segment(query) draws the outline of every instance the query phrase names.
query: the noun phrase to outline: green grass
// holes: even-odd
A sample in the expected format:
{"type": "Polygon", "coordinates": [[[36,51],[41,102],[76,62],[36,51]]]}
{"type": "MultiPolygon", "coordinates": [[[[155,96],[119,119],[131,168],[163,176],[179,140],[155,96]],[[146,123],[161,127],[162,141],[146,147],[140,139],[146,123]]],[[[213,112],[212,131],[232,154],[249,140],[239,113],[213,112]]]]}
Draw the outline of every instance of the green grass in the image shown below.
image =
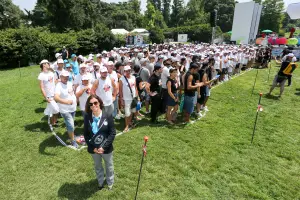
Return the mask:
{"type": "MultiPolygon", "coordinates": [[[[281,100],[263,97],[261,102],[265,110],[259,114],[256,134],[252,146],[250,143],[258,99],[260,91],[266,93],[278,68],[273,66],[269,82],[267,82],[268,69],[259,70],[255,93],[251,96],[252,87],[256,73],[255,69],[212,90],[212,96],[208,103],[210,109],[205,118],[188,127],[178,126],[148,127],[145,122],[132,131],[116,138],[114,142],[115,184],[113,191],[104,190],[98,192],[91,156],[85,151],[78,152],[64,147],[48,132],[46,121],[42,120],[45,103],[42,99],[38,86],[37,77],[40,68],[34,66],[21,69],[22,75],[20,79],[18,69],[4,71],[0,71],[0,134],[1,138],[0,143],[0,189],[1,199],[106,199],[121,200],[134,198],[141,157],[141,147],[144,135],[149,135],[148,153],[144,164],[139,194],[139,199],[147,200],[212,199],[300,199],[300,125],[299,121],[300,113],[299,101],[300,95],[300,68],[295,72],[292,86],[286,89],[281,100]]],[[[62,120],[60,120],[61,127],[56,131],[63,139],[67,138],[62,120]]],[[[79,114],[76,120],[77,126],[77,134],[82,133],[82,120],[79,114]]],[[[275,88],[274,94],[279,94],[279,88],[275,88]]],[[[118,124],[118,130],[124,127],[118,124]]]]}

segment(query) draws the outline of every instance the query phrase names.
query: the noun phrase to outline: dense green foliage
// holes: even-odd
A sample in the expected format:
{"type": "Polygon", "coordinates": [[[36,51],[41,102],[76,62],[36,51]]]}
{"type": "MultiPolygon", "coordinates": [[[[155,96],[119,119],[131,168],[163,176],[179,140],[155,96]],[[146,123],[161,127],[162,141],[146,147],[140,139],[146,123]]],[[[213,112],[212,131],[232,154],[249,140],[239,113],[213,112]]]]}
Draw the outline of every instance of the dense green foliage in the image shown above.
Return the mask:
{"type": "Polygon", "coordinates": [[[90,29],[82,30],[77,32],[71,31],[64,33],[51,33],[49,30],[41,28],[31,28],[9,29],[0,31],[0,57],[4,58],[0,64],[0,68],[7,67],[17,67],[19,61],[22,66],[27,65],[30,63],[36,63],[45,58],[52,60],[55,52],[59,52],[64,45],[72,52],[85,55],[91,52],[101,51],[105,49],[107,50],[111,49],[115,45],[124,45],[125,41],[125,37],[114,36],[106,26],[102,24],[97,24],[94,29],[90,29]]]}

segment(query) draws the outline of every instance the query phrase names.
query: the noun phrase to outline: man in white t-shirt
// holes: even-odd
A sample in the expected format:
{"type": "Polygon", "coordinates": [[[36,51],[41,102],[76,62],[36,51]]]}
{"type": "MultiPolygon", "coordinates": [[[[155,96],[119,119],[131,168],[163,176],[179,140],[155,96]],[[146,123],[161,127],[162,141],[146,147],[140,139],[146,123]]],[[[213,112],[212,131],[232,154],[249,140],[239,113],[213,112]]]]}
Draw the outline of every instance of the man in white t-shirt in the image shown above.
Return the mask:
{"type": "Polygon", "coordinates": [[[80,109],[82,112],[83,118],[85,114],[85,108],[86,102],[88,98],[89,97],[91,92],[92,84],[89,83],[90,79],[90,77],[86,75],[83,75],[81,81],[82,79],[82,84],[79,85],[76,90],[76,96],[79,100],[79,103],[80,109]]]}
{"type": "Polygon", "coordinates": [[[113,102],[115,101],[117,92],[116,85],[113,78],[110,78],[108,75],[108,71],[106,67],[101,67],[100,70],[100,78],[95,81],[92,87],[91,92],[92,94],[96,94],[103,102],[104,107],[103,108],[103,112],[110,116],[112,115],[114,110],[114,106],[113,102]]]}
{"type": "Polygon", "coordinates": [[[77,103],[75,93],[74,95],[73,87],[72,83],[68,81],[69,77],[69,72],[67,71],[63,71],[60,76],[61,82],[57,83],[55,90],[55,94],[54,98],[58,104],[61,115],[64,119],[69,137],[71,139],[71,143],[73,147],[78,148],[78,145],[75,140],[74,135],[74,131],[75,129],[74,124],[74,120],[77,103]]]}
{"type": "Polygon", "coordinates": [[[74,77],[76,78],[75,79],[73,83],[75,90],[75,92],[77,87],[78,87],[82,80],[81,79],[83,75],[85,75],[90,76],[90,80],[91,80],[91,74],[85,70],[87,70],[87,68],[86,64],[82,63],[81,65],[80,63],[80,73],[74,77]]]}
{"type": "Polygon", "coordinates": [[[118,112],[118,105],[119,107],[118,103],[119,99],[118,101],[119,89],[119,80],[118,75],[116,71],[114,71],[114,63],[111,61],[109,61],[106,65],[106,67],[108,71],[108,76],[112,79],[114,80],[116,88],[116,97],[113,103],[114,107],[114,109],[113,114],[112,114],[114,118],[117,116],[118,112]]]}
{"type": "Polygon", "coordinates": [[[96,80],[99,78],[100,78],[100,67],[103,65],[99,64],[101,63],[95,62],[93,66],[94,68],[94,70],[91,74],[92,78],[91,79],[91,83],[92,85],[95,81],[96,80]]]}
{"type": "Polygon", "coordinates": [[[56,62],[60,59],[62,59],[62,54],[58,53],[56,53],[55,56],[55,58],[58,60],[56,61],[50,66],[54,71],[57,70],[58,66],[58,62],[56,62]]]}
{"type": "Polygon", "coordinates": [[[54,76],[53,72],[50,72],[49,69],[50,66],[48,61],[46,60],[42,60],[40,63],[41,72],[38,77],[38,79],[40,82],[40,87],[42,94],[43,95],[47,102],[47,106],[44,112],[44,114],[49,116],[50,118],[50,123],[49,125],[52,130],[53,127],[51,126],[55,125],[57,119],[57,115],[55,114],[59,113],[59,109],[58,106],[54,100],[54,96],[55,86],[54,76]]]}
{"type": "Polygon", "coordinates": [[[124,74],[125,75],[120,78],[119,87],[120,101],[123,106],[124,106],[125,114],[125,127],[124,132],[127,132],[132,124],[132,117],[136,112],[136,107],[131,106],[134,98],[137,98],[138,102],[139,101],[138,92],[136,85],[136,81],[134,76],[132,75],[131,74],[131,70],[130,66],[125,66],[124,69],[124,74]]]}
{"type": "Polygon", "coordinates": [[[167,83],[166,85],[169,76],[170,76],[169,70],[172,68],[171,64],[171,60],[169,57],[168,59],[164,61],[164,65],[161,76],[162,88],[162,110],[160,110],[164,113],[166,112],[168,96],[167,83]]]}
{"type": "Polygon", "coordinates": [[[54,73],[55,77],[55,83],[60,82],[60,75],[63,70],[64,65],[64,61],[62,59],[58,59],[57,62],[57,68],[54,73]]]}

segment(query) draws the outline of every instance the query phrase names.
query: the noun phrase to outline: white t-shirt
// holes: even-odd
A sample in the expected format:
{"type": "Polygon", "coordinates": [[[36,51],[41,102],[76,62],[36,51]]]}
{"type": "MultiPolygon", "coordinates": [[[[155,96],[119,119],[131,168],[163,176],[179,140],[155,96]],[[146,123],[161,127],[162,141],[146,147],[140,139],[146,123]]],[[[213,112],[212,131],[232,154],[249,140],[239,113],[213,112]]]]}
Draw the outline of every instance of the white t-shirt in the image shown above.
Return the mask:
{"type": "Polygon", "coordinates": [[[41,72],[38,77],[38,80],[43,81],[43,88],[46,93],[46,97],[52,97],[54,96],[55,86],[54,76],[53,72],[49,72],[45,73],[46,72],[41,72]]]}
{"type": "Polygon", "coordinates": [[[63,71],[64,70],[59,71],[58,69],[56,70],[55,70],[54,74],[55,72],[55,80],[56,80],[60,79],[60,75],[63,71]]]}
{"type": "Polygon", "coordinates": [[[220,57],[216,57],[214,58],[215,60],[214,68],[215,70],[218,69],[219,71],[220,67],[220,57]]]}
{"type": "MultiPolygon", "coordinates": [[[[86,102],[88,98],[90,95],[91,94],[89,94],[85,91],[79,98],[79,102],[80,110],[82,111],[86,110],[85,109],[86,102]]],[[[77,87],[76,92],[76,93],[85,88],[87,86],[85,86],[81,84],[77,87]]],[[[89,89],[91,89],[92,85],[90,84],[88,85],[89,89]]]]}
{"type": "Polygon", "coordinates": [[[112,85],[112,81],[110,77],[107,76],[105,80],[103,80],[100,78],[97,80],[99,81],[98,88],[96,90],[96,95],[102,99],[104,106],[109,106],[113,103],[112,94],[113,89],[112,85]]]}
{"type": "Polygon", "coordinates": [[[169,68],[165,66],[163,69],[161,76],[162,86],[162,88],[167,89],[167,87],[166,83],[169,76],[170,76],[169,71],[171,67],[169,68]]]}
{"type": "Polygon", "coordinates": [[[91,79],[91,83],[92,85],[95,81],[96,80],[100,78],[100,73],[95,71],[94,70],[91,74],[92,78],[91,79]]]}
{"type": "MultiPolygon", "coordinates": [[[[80,85],[82,82],[81,78],[82,80],[82,76],[83,75],[79,74],[75,76],[75,79],[73,83],[75,85],[80,85]]],[[[88,72],[84,74],[90,76],[90,80],[92,80],[93,79],[91,73],[88,73],[88,72]]]]}
{"type": "Polygon", "coordinates": [[[123,75],[120,79],[120,81],[122,81],[123,100],[130,100],[134,99],[132,97],[133,94],[133,97],[136,97],[136,80],[134,76],[132,74],[129,79],[127,78],[128,81],[132,91],[132,96],[127,82],[124,76],[123,75]]]}
{"type": "Polygon", "coordinates": [[[60,113],[62,113],[75,112],[76,110],[77,100],[76,102],[76,97],[73,90],[72,84],[71,82],[67,82],[67,84],[63,84],[62,82],[58,82],[55,88],[55,94],[58,94],[61,99],[72,100],[74,104],[70,105],[65,104],[57,103],[59,107],[60,113]]]}

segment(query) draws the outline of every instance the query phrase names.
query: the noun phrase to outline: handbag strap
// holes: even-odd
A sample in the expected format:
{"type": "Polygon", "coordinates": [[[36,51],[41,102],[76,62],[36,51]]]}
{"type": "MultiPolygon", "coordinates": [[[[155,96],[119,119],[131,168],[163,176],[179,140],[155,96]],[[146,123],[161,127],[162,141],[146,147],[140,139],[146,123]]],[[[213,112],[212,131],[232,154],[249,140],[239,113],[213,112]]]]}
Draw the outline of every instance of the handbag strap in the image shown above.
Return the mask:
{"type": "Polygon", "coordinates": [[[133,93],[128,80],[126,76],[124,76],[125,79],[127,83],[131,93],[132,98],[134,98],[133,95],[133,93]]]}

